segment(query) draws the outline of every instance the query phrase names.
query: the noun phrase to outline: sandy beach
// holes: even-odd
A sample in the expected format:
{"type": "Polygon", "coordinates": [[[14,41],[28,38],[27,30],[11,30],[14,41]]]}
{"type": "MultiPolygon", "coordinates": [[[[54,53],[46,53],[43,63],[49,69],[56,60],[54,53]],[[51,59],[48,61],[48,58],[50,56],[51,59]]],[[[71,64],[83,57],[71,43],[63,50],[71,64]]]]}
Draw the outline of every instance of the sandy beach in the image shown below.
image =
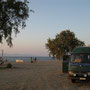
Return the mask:
{"type": "Polygon", "coordinates": [[[51,60],[53,61],[39,61],[36,63],[32,63],[28,62],[20,63],[11,62],[13,66],[13,68],[11,69],[0,69],[0,90],[90,90],[90,82],[81,82],[73,83],[68,79],[68,75],[66,73],[62,73],[62,67],[61,62],[56,60],[51,60]]]}

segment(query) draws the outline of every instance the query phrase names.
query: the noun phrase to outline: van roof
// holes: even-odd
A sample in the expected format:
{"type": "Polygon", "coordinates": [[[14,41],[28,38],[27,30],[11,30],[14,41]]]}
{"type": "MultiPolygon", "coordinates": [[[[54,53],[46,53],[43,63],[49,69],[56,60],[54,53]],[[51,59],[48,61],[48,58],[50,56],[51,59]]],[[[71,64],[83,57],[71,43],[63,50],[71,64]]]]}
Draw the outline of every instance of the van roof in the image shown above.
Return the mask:
{"type": "Polygon", "coordinates": [[[76,54],[83,53],[90,53],[90,47],[79,47],[74,49],[73,48],[72,54],[76,54]]]}

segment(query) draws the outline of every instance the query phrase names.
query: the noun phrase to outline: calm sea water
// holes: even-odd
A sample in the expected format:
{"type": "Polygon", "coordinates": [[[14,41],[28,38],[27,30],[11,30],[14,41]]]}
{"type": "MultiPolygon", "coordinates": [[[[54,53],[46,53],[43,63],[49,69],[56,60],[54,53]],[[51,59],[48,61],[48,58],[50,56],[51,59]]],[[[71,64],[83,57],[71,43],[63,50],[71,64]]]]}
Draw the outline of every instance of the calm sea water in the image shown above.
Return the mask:
{"type": "MultiPolygon", "coordinates": [[[[24,60],[25,62],[29,62],[31,57],[5,57],[8,61],[12,61],[15,62],[17,60],[24,60]]],[[[37,61],[42,61],[53,60],[53,58],[49,57],[36,57],[37,59],[37,61]]],[[[32,58],[34,58],[33,56],[32,58]]]]}

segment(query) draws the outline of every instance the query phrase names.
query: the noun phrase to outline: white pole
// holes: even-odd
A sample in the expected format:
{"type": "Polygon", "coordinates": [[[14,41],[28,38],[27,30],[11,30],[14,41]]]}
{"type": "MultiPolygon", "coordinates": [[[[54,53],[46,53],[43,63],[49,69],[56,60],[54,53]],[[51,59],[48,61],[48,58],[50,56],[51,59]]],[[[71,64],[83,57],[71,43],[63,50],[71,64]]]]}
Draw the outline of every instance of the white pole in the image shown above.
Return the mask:
{"type": "Polygon", "coordinates": [[[3,56],[3,49],[2,51],[2,58],[3,56]]]}

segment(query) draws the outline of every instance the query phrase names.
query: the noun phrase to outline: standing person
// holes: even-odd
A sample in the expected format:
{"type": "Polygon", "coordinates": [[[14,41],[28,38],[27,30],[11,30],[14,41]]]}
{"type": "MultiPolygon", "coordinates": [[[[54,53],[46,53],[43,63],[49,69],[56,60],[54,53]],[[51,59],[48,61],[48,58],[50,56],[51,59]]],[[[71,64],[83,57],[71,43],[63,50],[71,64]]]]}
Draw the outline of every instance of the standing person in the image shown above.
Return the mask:
{"type": "Polygon", "coordinates": [[[33,62],[33,60],[31,56],[30,61],[32,64],[33,62]]]}
{"type": "Polygon", "coordinates": [[[34,60],[35,60],[36,63],[37,59],[36,56],[34,60]]]}

